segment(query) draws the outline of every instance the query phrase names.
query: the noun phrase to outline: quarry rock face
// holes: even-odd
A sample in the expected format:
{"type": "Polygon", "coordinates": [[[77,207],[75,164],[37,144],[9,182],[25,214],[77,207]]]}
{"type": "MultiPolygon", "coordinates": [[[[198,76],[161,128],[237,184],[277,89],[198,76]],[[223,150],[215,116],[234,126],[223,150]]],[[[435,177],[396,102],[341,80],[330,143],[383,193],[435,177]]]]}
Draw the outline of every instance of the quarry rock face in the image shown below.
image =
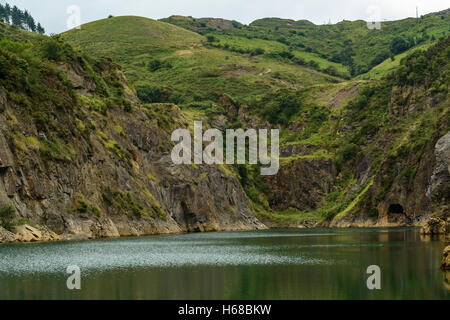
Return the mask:
{"type": "Polygon", "coordinates": [[[431,178],[430,189],[431,196],[434,201],[439,202],[444,202],[450,200],[450,131],[438,141],[435,147],[436,165],[435,169],[431,178]]]}
{"type": "Polygon", "coordinates": [[[282,210],[293,208],[303,211],[313,210],[321,206],[325,197],[330,191],[334,181],[335,170],[331,159],[298,159],[286,164],[282,164],[277,175],[266,178],[266,182],[271,188],[273,192],[269,198],[269,204],[274,208],[282,210]]]}
{"type": "MultiPolygon", "coordinates": [[[[14,227],[11,231],[0,228],[0,242],[93,239],[97,238],[204,231],[215,231],[250,230],[267,228],[253,215],[251,205],[236,177],[227,173],[219,166],[209,166],[173,165],[170,155],[171,145],[169,131],[158,128],[144,110],[135,109],[132,114],[116,108],[111,109],[106,117],[87,109],[83,110],[96,120],[97,129],[86,136],[76,128],[74,113],[55,111],[56,120],[64,125],[68,132],[65,143],[71,146],[73,155],[52,160],[37,148],[25,146],[20,149],[14,142],[14,136],[5,114],[14,114],[23,136],[40,144],[46,143],[47,135],[25,121],[16,107],[4,97],[0,89],[0,103],[4,107],[0,114],[0,205],[11,204],[17,209],[17,220],[26,219],[37,226],[23,225],[14,227]]],[[[79,94],[85,94],[95,89],[92,83],[84,78],[78,69],[65,66],[60,69],[65,70],[79,94]]],[[[132,93],[124,82],[125,92],[132,93]]],[[[172,114],[176,122],[176,110],[172,114]]]]}

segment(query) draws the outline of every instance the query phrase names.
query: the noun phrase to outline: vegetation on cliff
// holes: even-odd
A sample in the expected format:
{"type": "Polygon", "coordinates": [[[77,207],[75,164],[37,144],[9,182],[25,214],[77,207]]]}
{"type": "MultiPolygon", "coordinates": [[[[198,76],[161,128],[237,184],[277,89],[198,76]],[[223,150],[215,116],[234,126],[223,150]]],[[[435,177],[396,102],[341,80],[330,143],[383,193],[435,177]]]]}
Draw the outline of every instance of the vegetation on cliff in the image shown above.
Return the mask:
{"type": "MultiPolygon", "coordinates": [[[[188,231],[207,231],[264,228],[253,214],[269,225],[341,225],[413,223],[446,207],[437,204],[427,192],[434,166],[434,148],[437,141],[449,131],[449,13],[385,23],[381,30],[369,30],[362,21],[316,26],[306,21],[264,19],[247,26],[225,20],[172,17],[161,22],[139,17],[114,17],[90,23],[60,35],[49,37],[0,24],[0,205],[15,202],[18,216],[46,226],[59,235],[81,233],[93,237],[188,231]],[[170,131],[179,128],[192,128],[193,120],[203,120],[206,126],[220,129],[265,127],[280,129],[281,167],[277,177],[261,177],[258,167],[249,165],[223,166],[173,166],[170,162],[170,131]]],[[[4,215],[8,221],[8,209],[4,206],[4,215]]]]}

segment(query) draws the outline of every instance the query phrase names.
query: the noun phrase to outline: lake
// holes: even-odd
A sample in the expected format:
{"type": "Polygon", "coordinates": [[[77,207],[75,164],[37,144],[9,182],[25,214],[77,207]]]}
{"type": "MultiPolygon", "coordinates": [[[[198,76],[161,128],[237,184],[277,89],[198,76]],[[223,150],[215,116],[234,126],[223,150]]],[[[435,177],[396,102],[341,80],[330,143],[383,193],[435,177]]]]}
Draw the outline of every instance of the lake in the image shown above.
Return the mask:
{"type": "Polygon", "coordinates": [[[450,275],[445,275],[439,268],[442,253],[445,243],[437,239],[422,238],[417,228],[392,228],[388,229],[290,229],[227,233],[207,233],[98,240],[91,241],[0,245],[0,299],[218,299],[450,299],[450,275]],[[68,290],[66,284],[67,277],[66,268],[71,265],[77,265],[81,271],[81,290],[68,290]],[[378,265],[381,269],[381,290],[369,290],[366,284],[367,268],[372,265],[378,265]]]}

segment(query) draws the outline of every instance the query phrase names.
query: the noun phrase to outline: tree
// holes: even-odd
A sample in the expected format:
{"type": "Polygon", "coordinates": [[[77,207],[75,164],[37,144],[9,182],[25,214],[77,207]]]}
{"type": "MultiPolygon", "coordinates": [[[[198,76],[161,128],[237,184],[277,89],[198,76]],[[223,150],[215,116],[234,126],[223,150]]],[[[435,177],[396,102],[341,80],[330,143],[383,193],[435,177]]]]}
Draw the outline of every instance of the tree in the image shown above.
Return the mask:
{"type": "Polygon", "coordinates": [[[35,32],[36,30],[36,26],[34,18],[31,16],[27,10],[25,10],[24,15],[24,22],[30,31],[35,32]]]}
{"type": "Polygon", "coordinates": [[[3,21],[7,20],[5,18],[6,14],[5,9],[1,3],[0,6],[0,19],[3,21]]]}
{"type": "Polygon", "coordinates": [[[39,34],[43,34],[45,33],[45,29],[42,27],[40,23],[39,22],[36,28],[36,30],[39,34]]]}
{"type": "Polygon", "coordinates": [[[4,19],[6,23],[10,23],[11,12],[11,8],[9,4],[7,2],[4,7],[5,15],[5,19],[4,19]]]}
{"type": "Polygon", "coordinates": [[[16,26],[22,28],[23,20],[23,14],[21,10],[15,6],[12,8],[11,15],[11,22],[13,26],[16,26]]]}
{"type": "Polygon", "coordinates": [[[409,49],[409,45],[408,44],[403,38],[397,37],[392,40],[390,47],[391,52],[396,55],[401,53],[404,52],[409,49]]]}
{"type": "Polygon", "coordinates": [[[45,31],[40,24],[36,25],[36,21],[27,10],[23,11],[16,6],[12,7],[7,3],[4,6],[0,4],[0,20],[3,20],[4,23],[12,24],[13,26],[34,32],[38,32],[42,34],[46,32],[45,31]]]}

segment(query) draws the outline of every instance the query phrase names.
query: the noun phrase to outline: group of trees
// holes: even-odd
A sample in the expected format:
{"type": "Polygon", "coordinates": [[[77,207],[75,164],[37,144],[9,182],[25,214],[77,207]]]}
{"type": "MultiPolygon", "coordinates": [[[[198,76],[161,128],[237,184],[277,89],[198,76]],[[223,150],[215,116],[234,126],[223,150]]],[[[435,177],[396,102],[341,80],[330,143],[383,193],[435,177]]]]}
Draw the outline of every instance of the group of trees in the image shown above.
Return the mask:
{"type": "Polygon", "coordinates": [[[5,5],[0,4],[0,19],[5,23],[7,23],[22,29],[40,33],[41,34],[45,33],[45,31],[41,24],[36,22],[35,20],[27,10],[23,11],[16,6],[11,7],[7,2],[5,5]]]}

